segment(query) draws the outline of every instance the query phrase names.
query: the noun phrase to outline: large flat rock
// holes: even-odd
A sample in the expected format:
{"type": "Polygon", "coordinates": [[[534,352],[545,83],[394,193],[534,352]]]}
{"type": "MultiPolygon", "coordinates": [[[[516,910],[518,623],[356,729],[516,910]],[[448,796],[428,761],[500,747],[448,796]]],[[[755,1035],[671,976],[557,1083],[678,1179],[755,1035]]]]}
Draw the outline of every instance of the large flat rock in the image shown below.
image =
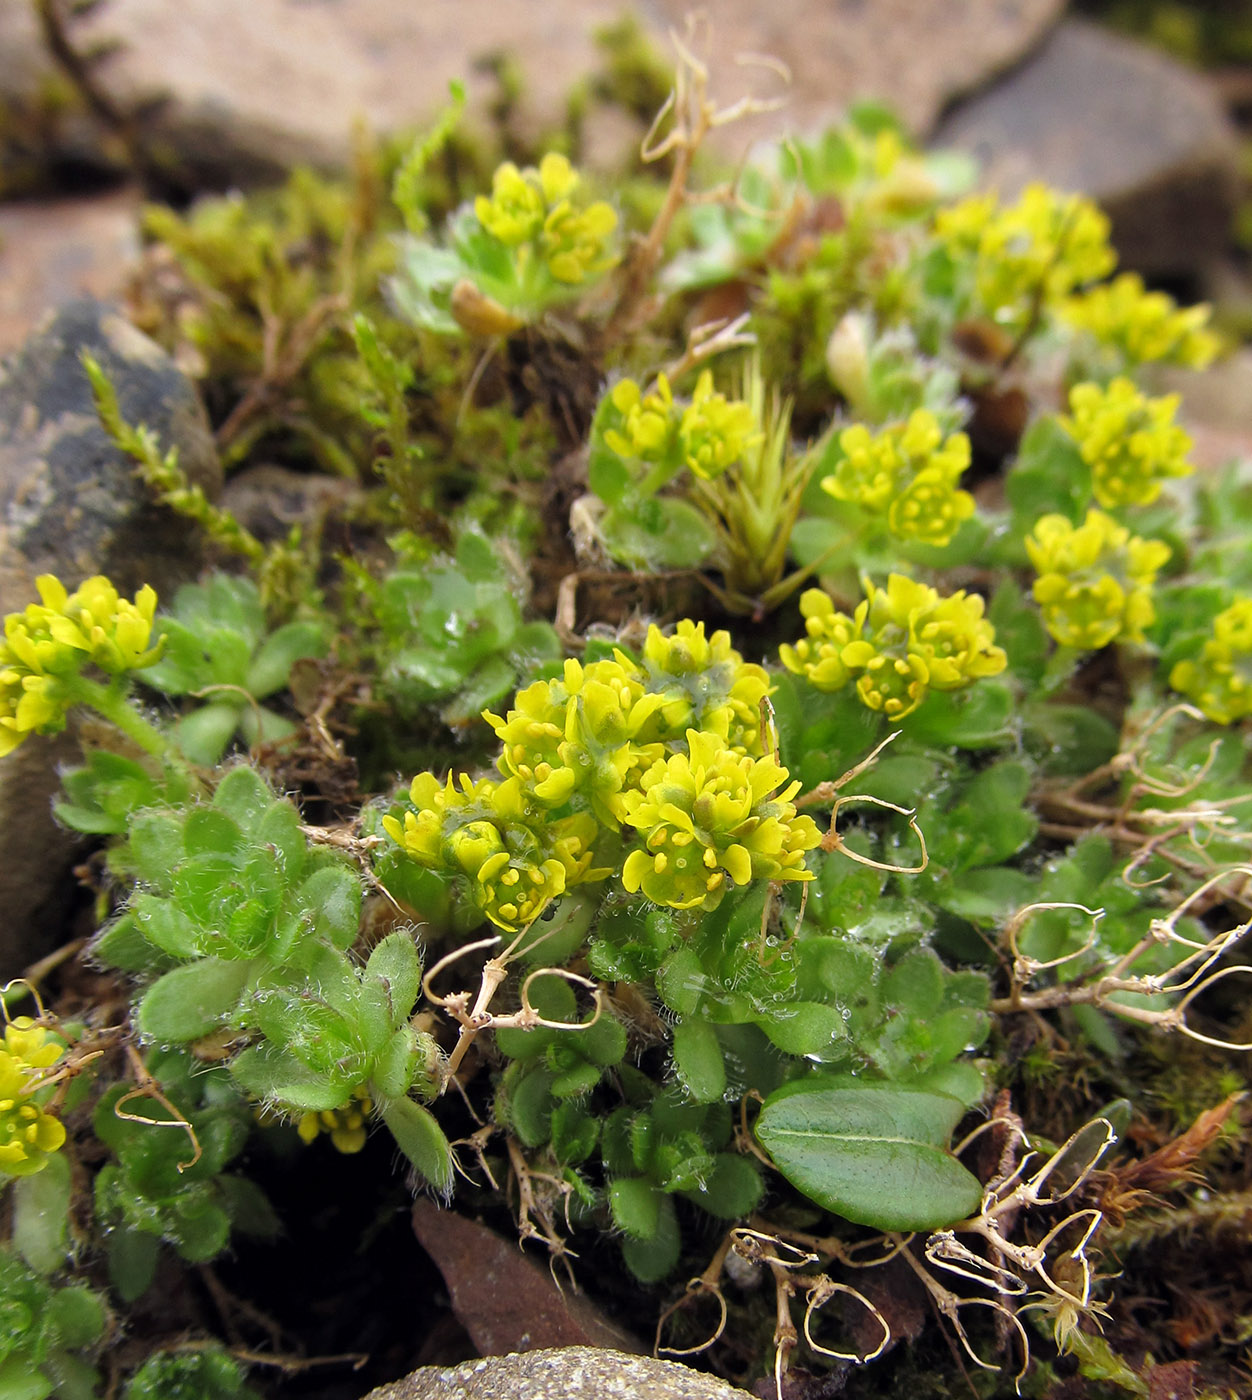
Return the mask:
{"type": "Polygon", "coordinates": [[[47,313],[85,295],[106,299],[119,297],[140,252],[139,217],[140,201],[137,191],[124,189],[92,197],[38,200],[0,204],[0,356],[15,349],[47,313]]]}
{"type": "MultiPolygon", "coordinates": [[[[127,595],[148,581],[162,593],[196,573],[200,555],[196,528],[155,503],[97,421],[80,353],[89,349],[114,383],[123,415],[134,424],[147,423],[166,447],[177,446],[183,470],[211,494],[220,486],[221,473],[208,424],[193,387],[158,346],[123,319],[116,307],[81,299],[64,308],[0,365],[0,617],[36,600],[35,577],[53,572],[71,589],[95,573],[107,573],[127,595]]],[[[57,765],[75,760],[75,745],[68,735],[50,741],[36,734],[0,763],[0,906],[0,980],[13,975],[54,945],[64,904],[73,887],[68,871],[76,843],[52,821],[51,803],[58,786],[57,765]]]]}
{"type": "Polygon", "coordinates": [[[569,1347],[469,1361],[450,1368],[428,1367],[417,1370],[401,1381],[372,1391],[365,1400],[750,1400],[749,1393],[679,1364],[589,1347],[569,1347]]]}
{"type": "MultiPolygon", "coordinates": [[[[518,66],[525,80],[517,117],[532,133],[562,123],[568,90],[599,65],[594,32],[632,8],[618,0],[227,0],[106,0],[69,24],[75,48],[104,53],[91,67],[100,89],[124,112],[139,113],[154,155],[191,178],[216,183],[267,179],[298,162],[335,167],[347,161],[354,121],[363,119],[380,132],[420,125],[444,104],[450,79],[465,79],[480,115],[496,90],[483,62],[501,53],[518,66]]],[[[787,111],[759,117],[723,135],[725,148],[738,154],[745,141],[827,123],[857,97],[891,101],[914,130],[925,133],[948,102],[1016,62],[1040,40],[1065,7],[1062,0],[802,0],[723,0],[708,7],[713,20],[704,49],[718,100],[727,104],[747,92],[774,95],[782,90],[777,75],[735,62],[744,53],[769,54],[792,68],[787,111]]],[[[681,25],[691,6],[684,0],[637,0],[636,13],[660,51],[668,52],[668,28],[681,25]]],[[[11,87],[29,88],[32,61],[28,56],[7,78],[11,87]]],[[[0,63],[0,105],[5,99],[6,67],[0,63]]]]}
{"type": "Polygon", "coordinates": [[[1227,248],[1239,182],[1237,143],[1217,91],[1205,78],[1157,51],[1075,19],[1063,21],[1023,66],[949,114],[935,134],[935,144],[967,148],[985,164],[984,182],[1008,196],[1035,179],[1093,195],[1113,217],[1115,239],[1124,262],[1149,274],[1187,273],[1227,248]]]}

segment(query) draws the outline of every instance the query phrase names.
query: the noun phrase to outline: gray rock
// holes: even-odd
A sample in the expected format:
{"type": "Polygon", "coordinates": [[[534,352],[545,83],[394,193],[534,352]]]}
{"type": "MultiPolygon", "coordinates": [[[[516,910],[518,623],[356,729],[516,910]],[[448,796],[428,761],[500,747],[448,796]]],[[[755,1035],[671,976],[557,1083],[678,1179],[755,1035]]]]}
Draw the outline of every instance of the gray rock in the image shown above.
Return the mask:
{"type": "Polygon", "coordinates": [[[1072,18],[1062,23],[1029,61],[992,88],[951,112],[934,134],[935,144],[967,148],[985,163],[984,183],[1008,196],[1033,179],[1090,194],[1104,205],[1113,219],[1114,237],[1124,262],[1149,274],[1187,273],[1200,267],[1227,246],[1239,181],[1237,143],[1216,91],[1203,77],[1153,49],[1072,18]]]}
{"type": "Polygon", "coordinates": [[[47,313],[85,295],[106,299],[121,294],[126,278],[140,254],[139,222],[140,196],[136,190],[127,188],[94,197],[24,201],[0,205],[0,356],[15,350],[47,313]]]}
{"type": "MultiPolygon", "coordinates": [[[[621,0],[469,1],[416,4],[410,0],[113,0],[69,21],[71,42],[81,52],[108,45],[91,70],[99,87],[125,112],[139,113],[153,158],[181,169],[183,178],[203,183],[248,182],[271,177],[298,162],[340,167],[348,158],[354,121],[362,117],[380,133],[420,125],[446,102],[450,79],[466,80],[473,109],[481,116],[498,90],[484,62],[501,53],[519,66],[524,82],[513,119],[531,136],[562,123],[569,88],[600,65],[593,34],[628,8],[621,0]]],[[[748,92],[789,97],[786,109],[718,132],[722,149],[738,156],[750,141],[823,124],[858,97],[884,98],[895,105],[912,128],[924,132],[952,98],[975,89],[1030,50],[1065,8],[1061,0],[781,0],[720,0],[706,48],[716,98],[727,105],[748,92]],[[742,52],[774,55],[792,68],[793,82],[785,90],[776,74],[736,63],[742,52]]],[[[688,0],[636,0],[639,17],[661,53],[669,55],[668,27],[682,28],[688,0]]],[[[595,142],[607,166],[617,163],[601,138],[595,142]]]]}
{"type": "Polygon", "coordinates": [[[331,513],[361,499],[364,494],[357,483],[344,478],[316,472],[300,472],[276,464],[262,463],[244,469],[232,475],[222,491],[219,504],[263,542],[268,543],[286,537],[294,525],[314,528],[331,513]]]}
{"type": "MultiPolygon", "coordinates": [[[[128,594],[146,582],[165,592],[195,572],[199,557],[194,527],[156,505],[98,424],[79,354],[88,347],[114,381],[124,416],[152,427],[165,447],[178,445],[180,462],[192,480],[216,493],[221,474],[208,424],[193,388],[158,347],[108,305],[84,299],[67,306],[0,368],[0,616],[36,600],[35,577],[52,571],[72,588],[94,573],[105,573],[128,594]]],[[[55,762],[72,756],[72,747],[35,737],[0,764],[0,909],[0,975],[10,975],[47,950],[56,932],[56,902],[65,896],[73,843],[52,821],[49,802],[56,789],[55,762]]]]}
{"type": "Polygon", "coordinates": [[[1151,367],[1148,376],[1153,392],[1178,392],[1182,398],[1179,418],[1193,439],[1192,459],[1201,467],[1219,467],[1231,461],[1252,462],[1252,349],[1243,347],[1200,372],[1170,367],[1151,367]]]}
{"type": "Polygon", "coordinates": [[[748,1400],[748,1393],[717,1379],[675,1363],[589,1347],[568,1347],[465,1362],[450,1368],[424,1367],[398,1382],[372,1391],[364,1400],[740,1400],[748,1400]]]}

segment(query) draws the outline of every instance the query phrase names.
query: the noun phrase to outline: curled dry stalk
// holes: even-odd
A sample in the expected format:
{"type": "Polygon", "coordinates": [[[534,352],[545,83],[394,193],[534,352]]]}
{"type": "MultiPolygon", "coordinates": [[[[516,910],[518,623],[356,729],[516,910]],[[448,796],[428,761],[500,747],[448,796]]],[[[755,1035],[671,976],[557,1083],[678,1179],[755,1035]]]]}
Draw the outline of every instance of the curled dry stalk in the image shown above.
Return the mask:
{"type": "MultiPolygon", "coordinates": [[[[688,202],[726,199],[733,192],[729,186],[695,195],[688,186],[695,156],[711,131],[753,114],[776,110],[782,99],[761,99],[748,95],[721,109],[708,94],[709,70],[692,52],[699,30],[708,20],[689,16],[683,37],[671,30],[670,37],[678,55],[674,86],[641,144],[639,157],[646,165],[673,156],[673,170],[663,201],[646,236],[632,247],[624,265],[618,299],[605,330],[605,340],[619,339],[635,329],[649,285],[664,253],[666,240],[679,210],[688,202]]],[[[775,60],[746,55],[738,61],[768,68],[788,79],[787,71],[775,60]]]]}
{"type": "Polygon", "coordinates": [[[833,1279],[823,1272],[803,1272],[819,1262],[819,1252],[756,1218],[747,1226],[736,1226],[726,1234],[706,1269],[688,1282],[685,1293],[663,1313],[658,1323],[654,1351],[677,1355],[692,1355],[712,1347],[724,1333],[729,1313],[720,1281],[731,1255],[768,1270],[775,1288],[774,1372],[777,1395],[782,1400],[783,1382],[791,1354],[799,1347],[801,1336],[814,1354],[857,1364],[866,1364],[881,1355],[892,1340],[892,1329],[879,1309],[855,1287],[833,1279]],[[881,1339],[866,1353],[839,1351],[820,1343],[813,1335],[813,1317],[837,1294],[853,1298],[869,1312],[881,1329],[881,1339]],[[719,1306],[718,1325],[712,1335],[698,1346],[681,1348],[660,1345],[665,1323],[678,1312],[704,1297],[712,1297],[719,1306]],[[797,1328],[792,1312],[793,1299],[803,1297],[806,1306],[801,1325],[797,1328]]]}
{"type": "Polygon", "coordinates": [[[455,949],[436,962],[424,976],[422,986],[427,999],[455,1019],[461,1026],[457,1041],[441,1070],[439,1094],[446,1090],[478,1034],[485,1029],[503,1027],[527,1030],[542,1027],[554,1030],[585,1031],[597,1023],[605,1009],[604,990],[591,980],[569,970],[555,967],[541,967],[531,972],[521,984],[519,1009],[507,1014],[492,1013],[489,1008],[511,965],[523,952],[530,953],[551,934],[545,933],[527,942],[534,924],[533,920],[520,930],[505,950],[484,962],[477,994],[467,990],[445,995],[434,992],[431,985],[436,975],[467,954],[493,947],[503,941],[499,935],[475,941],[455,949]],[[592,990],[596,1006],[591,1019],[583,1022],[558,1022],[543,1017],[530,1002],[530,987],[541,977],[557,977],[592,990]]]}
{"type": "Polygon", "coordinates": [[[516,1139],[510,1136],[506,1140],[512,1178],[518,1189],[518,1212],[517,1225],[520,1243],[532,1239],[541,1241],[549,1250],[549,1266],[554,1282],[560,1287],[556,1274],[556,1263],[561,1262],[571,1286],[576,1286],[570,1260],[579,1257],[568,1245],[556,1226],[556,1214],[564,1215],[566,1229],[572,1231],[569,1215],[569,1206],[573,1191],[571,1184],[555,1174],[536,1170],[529,1163],[516,1139]]]}
{"type": "Polygon", "coordinates": [[[837,779],[819,784],[796,800],[795,806],[799,809],[810,806],[831,806],[830,826],[821,843],[823,852],[838,852],[858,863],[894,874],[919,874],[926,870],[929,860],[925,837],[916,819],[916,811],[867,794],[843,794],[842,789],[872,766],[882,751],[897,738],[900,731],[895,731],[882,740],[868,755],[837,779]],[[854,802],[864,802],[896,813],[905,817],[920,845],[920,863],[913,866],[902,866],[880,862],[859,853],[847,846],[837,828],[838,817],[842,807],[854,802]]]}
{"type": "MultiPolygon", "coordinates": [[[[1202,879],[1215,868],[1207,847],[1215,838],[1234,839],[1252,848],[1252,836],[1244,830],[1234,809],[1252,802],[1252,792],[1176,808],[1158,806],[1153,799],[1178,800],[1188,797],[1205,781],[1216,757],[1220,741],[1214,738],[1202,763],[1188,774],[1156,774],[1146,766],[1148,748],[1172,720],[1179,717],[1204,722],[1203,712],[1184,702],[1169,706],[1151,716],[1124,748],[1110,760],[1070,783],[1045,787],[1034,796],[1042,818],[1041,834],[1075,840],[1097,827],[1108,839],[1132,852],[1127,878],[1155,855],[1181,874],[1202,879]],[[1106,802],[1093,795],[1101,786],[1130,780],[1119,800],[1106,802]],[[1183,842],[1198,859],[1176,847],[1183,842]]],[[[1223,895],[1249,906],[1242,884],[1223,895]]]]}
{"type": "Polygon", "coordinates": [[[792,1355],[803,1342],[815,1355],[863,1365],[881,1356],[894,1339],[890,1321],[861,1290],[832,1275],[832,1266],[857,1271],[882,1267],[899,1258],[910,1269],[968,1357],[981,1369],[1000,1369],[976,1350],[963,1316],[972,1308],[994,1313],[1004,1328],[1003,1341],[1015,1336],[1020,1362],[1014,1380],[1019,1385],[1030,1363],[1030,1344],[1020,1314],[1035,1309],[1050,1314],[1061,1346],[1083,1317],[1097,1317],[1103,1308],[1093,1297],[1095,1274],[1088,1250],[1105,1217],[1102,1210],[1086,1205],[1066,1206],[1088,1187],[1117,1135],[1109,1120],[1099,1117],[1081,1126],[1059,1149],[1039,1161],[1015,1113],[1007,1112],[985,1121],[956,1148],[958,1154],[993,1127],[1009,1129],[994,1177],[986,1184],[977,1214],[925,1237],[890,1231],[855,1240],[814,1235],[759,1216],[727,1233],[704,1271],[688,1282],[685,1292],[660,1317],[655,1350],[684,1356],[712,1347],[724,1333],[728,1312],[721,1281],[731,1254],[767,1268],[775,1286],[775,1383],[778,1396],[792,1355]],[[871,1315],[881,1332],[874,1345],[863,1351],[839,1350],[814,1336],[814,1317],[838,1294],[855,1300],[871,1315]],[[682,1348],[661,1345],[665,1325],[676,1314],[711,1296],[719,1306],[716,1330],[701,1345],[682,1348]],[[799,1328],[792,1315],[792,1302],[802,1296],[806,1308],[799,1328]],[[1039,1215],[1062,1207],[1059,1220],[1039,1215]]]}
{"type": "Polygon", "coordinates": [[[1243,881],[1252,876],[1252,866],[1231,866],[1212,875],[1183,898],[1164,916],[1153,919],[1145,936],[1107,968],[1081,971],[1071,980],[1033,990],[1031,985],[1038,973],[1077,963],[1093,949],[1103,911],[1072,904],[1031,904],[1017,911],[1001,935],[1009,961],[1010,987],[1008,995],[992,1000],[990,1009],[997,1013],[1036,1012],[1067,1006],[1090,1005],[1132,1021],[1182,1035],[1203,1044],[1230,1051],[1252,1051],[1252,1042],[1240,1043],[1205,1034],[1187,1023],[1188,1008],[1202,995],[1227,977],[1252,975],[1252,967],[1243,964],[1217,965],[1252,929],[1252,918],[1204,939],[1191,938],[1178,930],[1179,920],[1205,904],[1211,894],[1235,877],[1243,881]],[[1022,952],[1019,939],[1023,928],[1034,913],[1057,908],[1077,908],[1092,918],[1091,930],[1079,949],[1042,962],[1022,952]],[[1165,947],[1180,954],[1178,961],[1161,973],[1134,973],[1134,965],[1152,951],[1165,947]],[[1174,998],[1171,1004],[1161,1008],[1128,1002],[1128,997],[1174,998]]]}

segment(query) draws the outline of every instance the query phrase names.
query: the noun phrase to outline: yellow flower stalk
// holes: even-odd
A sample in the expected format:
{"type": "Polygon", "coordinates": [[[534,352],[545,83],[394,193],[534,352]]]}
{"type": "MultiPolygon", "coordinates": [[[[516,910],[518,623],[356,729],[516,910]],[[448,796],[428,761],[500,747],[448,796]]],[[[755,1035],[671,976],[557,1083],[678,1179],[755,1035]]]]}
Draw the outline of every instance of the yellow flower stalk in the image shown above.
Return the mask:
{"type": "Polygon", "coordinates": [[[807,590],[800,600],[808,637],[779,651],[785,667],[804,676],[820,690],[834,692],[853,681],[864,705],[897,721],[921,706],[930,690],[952,691],[1005,670],[1007,654],[994,643],[994,628],[984,617],[984,599],[961,591],[947,597],[902,575],[892,574],[884,590],[867,583],[867,595],[851,617],[839,611],[821,589],[807,590]]]}
{"type": "Polygon", "coordinates": [[[813,877],[804,864],[805,853],[820,844],[820,833],[810,817],[797,815],[792,800],[800,786],[772,756],[756,758],[731,751],[719,735],[690,730],[686,737],[688,750],[657,761],[642,777],[640,788],[625,792],[620,799],[622,823],[634,827],[640,844],[627,857],[622,873],[624,887],[666,907],[715,909],[729,889],[756,880],[807,880],[813,877]]]}
{"type": "Polygon", "coordinates": [[[575,883],[604,878],[608,872],[592,869],[592,845],[598,832],[595,820],[586,812],[551,821],[529,803],[519,780],[512,777],[499,785],[485,780],[474,782],[463,774],[459,785],[450,777],[442,787],[432,773],[417,774],[410,787],[410,799],[417,811],[405,812],[403,822],[389,816],[382,818],[385,831],[405,852],[421,864],[465,879],[472,901],[491,922],[513,933],[537,919],[549,902],[575,883]]]}
{"type": "Polygon", "coordinates": [[[1170,685],[1195,703],[1207,717],[1221,724],[1231,724],[1252,714],[1252,598],[1243,597],[1215,617],[1212,637],[1205,641],[1199,657],[1178,662],[1171,670],[1170,685]]]}
{"type": "Polygon", "coordinates": [[[609,204],[599,201],[581,208],[574,201],[581,179],[565,156],[548,152],[537,167],[518,168],[513,162],[504,162],[493,174],[491,197],[479,196],[474,203],[474,212],[483,229],[514,252],[521,273],[536,258],[556,282],[569,286],[578,285],[612,266],[617,259],[608,242],[617,225],[617,215],[609,204]]]}
{"type": "Polygon", "coordinates": [[[1061,318],[1075,328],[1087,331],[1095,340],[1116,350],[1130,367],[1149,362],[1164,362],[1196,369],[1206,368],[1221,350],[1221,339],[1207,327],[1212,308],[1205,304],[1182,308],[1165,292],[1146,290],[1140,274],[1128,272],[1066,300],[1059,308],[1061,318]]]}
{"type": "Polygon", "coordinates": [[[1139,538],[1102,511],[1090,509],[1082,526],[1074,526],[1061,514],[1042,516],[1024,543],[1038,575],[1032,594],[1040,605],[1046,629],[1060,644],[1088,651],[1101,648],[1119,637],[1134,641],[1143,640],[1143,629],[1156,618],[1151,591],[1156,575],[1170,557],[1170,548],[1164,542],[1139,538]]]}
{"type": "Polygon", "coordinates": [[[1187,477],[1194,469],[1187,459],[1192,440],[1173,420],[1181,398],[1177,394],[1152,399],[1141,392],[1129,379],[1118,377],[1104,389],[1094,383],[1080,383],[1072,389],[1069,397],[1071,416],[1060,420],[1091,468],[1093,492],[1099,505],[1106,508],[1150,504],[1159,497],[1164,479],[1187,477]]]}
{"type": "Polygon", "coordinates": [[[1015,203],[1002,206],[995,194],[974,195],[936,214],[935,233],[958,264],[972,263],[974,296],[981,309],[996,322],[1018,329],[1038,307],[1053,308],[1074,290],[1109,274],[1117,261],[1109,242],[1109,219],[1092,201],[1078,194],[1064,194],[1037,183],[1027,187],[1015,203]]]}
{"type": "Polygon", "coordinates": [[[19,1017],[6,1027],[0,1054],[0,1171],[14,1177],[32,1175],[45,1167],[51,1154],[59,1150],[66,1138],[64,1126],[57,1118],[46,1112],[38,1101],[44,1071],[61,1058],[64,1048],[60,1043],[49,1039],[47,1031],[27,1017],[19,1017]]]}
{"type": "Polygon", "coordinates": [[[874,433],[860,423],[842,431],[838,440],[842,455],[833,474],[822,479],[822,489],[838,500],[856,504],[873,514],[885,516],[888,528],[896,537],[939,546],[948,544],[962,522],[974,514],[974,499],[956,485],[971,459],[969,438],[960,432],[945,437],[937,417],[927,409],[914,410],[906,423],[893,425],[874,433]]]}
{"type": "Polygon", "coordinates": [[[120,597],[110,581],[100,575],[87,580],[71,594],[54,575],[42,575],[35,582],[42,600],[4,618],[4,637],[0,644],[0,758],[14,749],[31,733],[54,733],[63,728],[68,710],[81,700],[97,704],[109,718],[126,726],[126,717],[108,702],[102,689],[79,675],[88,663],[115,677],[151,664],[160,654],[161,647],[149,647],[157,594],[145,585],[132,602],[120,597]]]}

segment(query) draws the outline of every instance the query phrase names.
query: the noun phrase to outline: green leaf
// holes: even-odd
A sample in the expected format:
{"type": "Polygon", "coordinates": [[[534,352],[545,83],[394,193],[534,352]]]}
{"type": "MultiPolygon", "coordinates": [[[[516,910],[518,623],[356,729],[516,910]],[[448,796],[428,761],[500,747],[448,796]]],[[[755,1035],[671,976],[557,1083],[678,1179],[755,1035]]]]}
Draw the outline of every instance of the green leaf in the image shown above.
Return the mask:
{"type": "Polygon", "coordinates": [[[221,1253],[228,1243],[230,1231],[230,1219],[221,1207],[207,1200],[198,1199],[190,1204],[191,1208],[178,1211],[175,1244],[178,1255],[189,1262],[198,1263],[207,1262],[221,1253]]]}
{"type": "Polygon", "coordinates": [[[109,924],[91,943],[91,954],[102,963],[124,971],[137,973],[158,970],[169,960],[141,933],[133,914],[127,912],[109,924]]]}
{"type": "Polygon", "coordinates": [[[660,1227],[660,1205],[663,1195],[646,1177],[627,1177],[615,1180],[609,1187],[608,1201],[614,1225],[629,1236],[643,1240],[653,1239],[660,1227]]]}
{"type": "Polygon", "coordinates": [[[228,770],[221,778],[214,793],[211,805],[214,810],[224,813],[235,821],[242,830],[249,831],[276,804],[276,798],[262,775],[246,762],[240,762],[228,770]]]}
{"type": "Polygon", "coordinates": [[[230,1073],[246,1091],[258,1099],[270,1101],[295,1112],[321,1111],[339,1108],[348,1100],[353,1086],[334,1076],[320,1073],[290,1053],[266,1044],[244,1050],[230,1062],[230,1073]]]}
{"type": "Polygon", "coordinates": [[[776,1091],[766,1102],[756,1125],[756,1135],[786,1179],[819,1205],[851,1221],[884,1230],[926,1230],[942,1228],[978,1210],[982,1192],[979,1182],[947,1150],[950,1135],[965,1110],[959,1099],[882,1084],[870,1086],[843,1077],[815,1077],[776,1091]]]}
{"type": "Polygon", "coordinates": [[[24,1355],[0,1361],[0,1400],[45,1400],[54,1393],[54,1383],[41,1370],[31,1369],[29,1361],[24,1355]]]}
{"type": "Polygon", "coordinates": [[[623,1257],[628,1267],[637,1279],[644,1283],[656,1283],[670,1274],[678,1262],[681,1248],[681,1239],[674,1203],[669,1196],[661,1196],[659,1203],[659,1217],[657,1227],[651,1238],[643,1240],[627,1235],[622,1242],[623,1257]]]}
{"type": "Polygon", "coordinates": [[[392,1026],[397,1026],[409,1016],[416,1001],[420,987],[421,965],[418,950],[411,934],[405,931],[398,931],[387,936],[371,951],[366,967],[366,976],[377,980],[386,989],[389,1000],[392,1026]]]}
{"type": "Polygon", "coordinates": [[[673,1054],[675,1067],[680,1081],[693,1099],[700,1103],[714,1102],[722,1098],[726,1089],[726,1072],[724,1056],[714,1028],[706,1022],[684,1020],[675,1024],[673,1036],[673,1054]]]}
{"type": "Polygon", "coordinates": [[[164,974],[144,993],[137,1010],[137,1022],[142,1033],[165,1042],[186,1042],[198,1039],[221,1026],[235,1009],[252,970],[248,961],[203,958],[164,974]]]}
{"type": "Polygon", "coordinates": [[[841,1012],[835,1007],[819,1002],[791,1002],[756,1018],[756,1022],[774,1045],[788,1054],[801,1056],[821,1053],[846,1040],[847,1031],[841,1012]]]}
{"type": "Polygon", "coordinates": [[[705,1182],[702,1191],[689,1193],[690,1199],[718,1218],[730,1220],[746,1216],[756,1209],[764,1193],[764,1185],[759,1171],[750,1159],[735,1153],[719,1153],[714,1160],[714,1169],[705,1182]]]}
{"type": "Polygon", "coordinates": [[[281,626],[268,637],[254,656],[248,669],[244,686],[255,699],[262,700],[287,686],[293,665],[300,659],[324,657],[327,647],[325,629],[320,622],[298,621],[281,626]]]}
{"type": "Polygon", "coordinates": [[[401,1150],[422,1177],[438,1190],[445,1191],[450,1187],[452,1178],[452,1161],[450,1145],[432,1114],[425,1108],[408,1098],[390,1100],[381,1106],[381,1115],[401,1150]]]}
{"type": "Polygon", "coordinates": [[[203,767],[214,767],[222,757],[236,732],[245,709],[246,701],[242,699],[216,701],[182,716],[173,727],[173,737],[179,749],[191,762],[203,767]]]}
{"type": "Polygon", "coordinates": [[[553,1106],[552,1088],[555,1076],[544,1066],[531,1067],[522,1059],[510,1066],[502,1081],[498,1109],[499,1115],[510,1124],[523,1144],[528,1147],[538,1147],[548,1140],[553,1106]]]}
{"type": "Polygon", "coordinates": [[[68,1249],[67,1232],[71,1195],[71,1171],[69,1159],[61,1152],[46,1157],[42,1171],[17,1179],[13,1184],[12,1242],[35,1273],[50,1274],[65,1265],[68,1249]]]}
{"type": "Polygon", "coordinates": [[[105,1243],[110,1282],[121,1299],[126,1303],[134,1302],[145,1293],[154,1278],[160,1243],[155,1236],[119,1225],[108,1232],[105,1243]]]}
{"type": "Polygon", "coordinates": [[[1059,513],[1078,524],[1091,500],[1091,472],[1076,444],[1054,416],[1044,415],[1031,424],[1022,438],[1017,461],[1005,479],[1005,489],[1017,523],[1029,531],[1041,515],[1059,513]]]}
{"type": "Polygon", "coordinates": [[[412,1086],[417,1066],[417,1052],[416,1033],[411,1026],[405,1024],[400,1027],[388,1041],[376,1059],[371,1078],[378,1094],[385,1097],[404,1097],[412,1086]]]}
{"type": "Polygon", "coordinates": [[[300,886],[298,897],[301,903],[313,913],[313,932],[317,937],[326,939],[336,950],[345,951],[354,943],[359,932],[362,900],[360,880],[354,869],[342,864],[327,865],[310,876],[300,886]]]}
{"type": "Polygon", "coordinates": [[[48,1321],[54,1329],[62,1346],[73,1349],[89,1346],[99,1338],[105,1326],[106,1314],[101,1297],[89,1288],[75,1285],[59,1289],[53,1296],[48,1313],[48,1321]]]}
{"type": "Polygon", "coordinates": [[[132,822],[126,848],[125,863],[140,881],[157,888],[168,889],[170,872],[183,857],[184,853],[182,822],[170,814],[158,812],[146,812],[138,815],[132,822]]]}
{"type": "Polygon", "coordinates": [[[717,537],[704,515],[688,502],[676,497],[658,497],[643,502],[628,514],[623,506],[606,512],[600,523],[600,531],[610,554],[628,566],[650,570],[696,568],[707,560],[716,548],[717,537]]]}

